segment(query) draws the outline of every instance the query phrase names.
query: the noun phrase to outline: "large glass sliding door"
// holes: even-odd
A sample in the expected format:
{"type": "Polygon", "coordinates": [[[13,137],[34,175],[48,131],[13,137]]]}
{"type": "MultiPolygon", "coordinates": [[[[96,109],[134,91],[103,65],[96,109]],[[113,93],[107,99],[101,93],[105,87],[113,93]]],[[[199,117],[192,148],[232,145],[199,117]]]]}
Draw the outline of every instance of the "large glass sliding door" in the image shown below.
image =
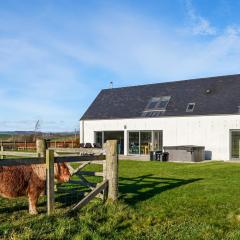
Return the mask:
{"type": "Polygon", "coordinates": [[[154,150],[154,151],[158,150],[162,150],[162,131],[129,131],[128,134],[128,154],[137,154],[148,155],[150,151],[154,150]]]}
{"type": "Polygon", "coordinates": [[[102,147],[103,143],[103,132],[99,131],[97,132],[95,132],[95,143],[101,147],[102,147]]]}
{"type": "Polygon", "coordinates": [[[163,146],[162,145],[162,131],[153,131],[153,145],[152,150],[155,151],[161,151],[163,146]]]}
{"type": "Polygon", "coordinates": [[[230,134],[231,134],[231,159],[239,159],[240,161],[240,130],[232,130],[230,134]]]}
{"type": "Polygon", "coordinates": [[[150,131],[141,131],[140,134],[140,154],[144,154],[145,155],[149,154],[150,149],[151,151],[152,139],[152,132],[150,131]]]}
{"type": "Polygon", "coordinates": [[[128,141],[129,147],[128,145],[129,149],[129,154],[139,154],[140,139],[139,132],[129,132],[128,140],[130,141],[128,141]]]}
{"type": "Polygon", "coordinates": [[[118,142],[118,152],[119,154],[123,154],[124,152],[124,132],[122,131],[104,131],[104,142],[106,142],[108,140],[117,140],[118,142]]]}
{"type": "Polygon", "coordinates": [[[118,152],[119,154],[123,154],[124,152],[124,132],[122,131],[103,131],[105,132],[100,131],[96,131],[95,134],[95,143],[100,146],[102,147],[104,143],[108,140],[117,140],[118,142],[118,152]]]}

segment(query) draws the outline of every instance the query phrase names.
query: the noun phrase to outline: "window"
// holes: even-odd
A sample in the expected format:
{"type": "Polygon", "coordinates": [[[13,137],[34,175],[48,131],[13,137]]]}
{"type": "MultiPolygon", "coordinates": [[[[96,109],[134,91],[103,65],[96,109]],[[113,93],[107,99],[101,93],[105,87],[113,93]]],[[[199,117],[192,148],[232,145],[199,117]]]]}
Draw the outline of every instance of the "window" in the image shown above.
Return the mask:
{"type": "Polygon", "coordinates": [[[101,147],[102,145],[103,139],[102,135],[104,134],[101,132],[95,132],[95,143],[100,145],[101,147]]]}
{"type": "Polygon", "coordinates": [[[128,153],[131,154],[137,154],[148,155],[152,150],[156,151],[155,150],[161,151],[162,149],[162,131],[158,130],[160,131],[129,131],[128,134],[128,153]]]}
{"type": "Polygon", "coordinates": [[[164,99],[160,100],[160,101],[157,106],[158,109],[162,110],[166,110],[166,108],[170,99],[164,99]]]}
{"type": "Polygon", "coordinates": [[[147,107],[149,109],[155,109],[156,108],[158,103],[159,103],[159,98],[152,98],[149,103],[147,107]]]}
{"type": "Polygon", "coordinates": [[[152,138],[152,134],[151,131],[141,131],[140,134],[140,154],[144,154],[145,155],[149,154],[149,153],[151,149],[152,138]]]}
{"type": "Polygon", "coordinates": [[[195,103],[189,103],[187,106],[186,112],[193,112],[195,105],[195,103]]]}
{"type": "Polygon", "coordinates": [[[140,138],[139,134],[140,136],[139,132],[129,132],[129,154],[139,154],[139,141],[140,143],[139,138],[140,140],[139,136],[140,138]]]}
{"type": "Polygon", "coordinates": [[[146,106],[145,111],[153,111],[151,110],[165,111],[167,106],[169,102],[171,97],[169,96],[164,96],[162,97],[155,97],[151,98],[151,99],[148,103],[147,108],[146,106]]]}
{"type": "Polygon", "coordinates": [[[163,132],[161,131],[153,131],[153,143],[152,150],[155,151],[162,151],[163,143],[162,145],[163,139],[162,139],[163,137],[163,132]]]}
{"type": "Polygon", "coordinates": [[[231,158],[234,159],[240,159],[240,130],[235,130],[231,131],[231,158]]]}
{"type": "Polygon", "coordinates": [[[142,113],[142,117],[157,117],[163,114],[166,110],[168,104],[171,98],[171,96],[164,96],[160,97],[152,97],[149,101],[147,105],[142,113]]]}

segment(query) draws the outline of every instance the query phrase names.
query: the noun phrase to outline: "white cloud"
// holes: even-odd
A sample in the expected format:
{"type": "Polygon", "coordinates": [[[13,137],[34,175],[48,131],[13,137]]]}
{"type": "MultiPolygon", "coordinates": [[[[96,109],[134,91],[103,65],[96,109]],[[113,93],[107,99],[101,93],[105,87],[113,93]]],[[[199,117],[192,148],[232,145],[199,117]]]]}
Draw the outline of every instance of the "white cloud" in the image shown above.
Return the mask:
{"type": "Polygon", "coordinates": [[[192,4],[192,1],[190,0],[185,0],[186,6],[187,14],[190,19],[190,31],[195,35],[215,35],[217,32],[216,28],[212,26],[208,20],[196,13],[196,12],[192,4]]]}
{"type": "Polygon", "coordinates": [[[225,31],[226,31],[226,33],[232,36],[239,36],[240,32],[240,27],[233,25],[229,26],[228,26],[225,31]]]}
{"type": "Polygon", "coordinates": [[[206,76],[238,73],[240,68],[240,32],[238,26],[228,26],[223,30],[217,32],[206,19],[196,14],[191,4],[188,13],[192,22],[192,33],[200,35],[197,39],[179,33],[172,27],[161,24],[154,19],[145,18],[136,14],[127,13],[106,12],[102,15],[96,15],[89,24],[88,20],[84,25],[84,31],[79,30],[78,21],[71,25],[72,31],[68,30],[68,35],[64,31],[58,34],[41,31],[37,33],[37,26],[32,26],[35,30],[33,37],[30,30],[26,36],[22,34],[10,37],[0,37],[0,72],[3,76],[0,80],[1,85],[0,94],[0,108],[5,114],[0,114],[0,121],[9,121],[18,128],[24,130],[28,127],[31,129],[37,119],[43,119],[43,129],[67,129],[71,130],[76,126],[81,115],[97,92],[97,88],[103,85],[100,81],[105,81],[104,76],[100,78],[100,71],[113,76],[114,86],[139,84],[183,79],[206,76]],[[211,37],[201,41],[202,35],[211,35],[211,37]],[[41,37],[38,42],[34,41],[36,35],[41,37]],[[8,84],[4,84],[4,76],[7,77],[8,84]],[[15,116],[18,120],[19,124],[15,121],[11,121],[15,116]],[[11,94],[14,90],[18,94],[11,94]]]}
{"type": "Polygon", "coordinates": [[[53,50],[46,47],[38,46],[27,39],[23,38],[8,38],[0,37],[0,53],[1,57],[0,62],[0,82],[1,86],[0,95],[0,106],[1,112],[0,117],[0,121],[6,123],[0,125],[0,130],[31,130],[37,119],[41,118],[46,122],[54,119],[56,124],[49,125],[43,124],[43,130],[72,130],[75,125],[78,121],[80,114],[79,109],[73,110],[71,105],[67,104],[76,99],[81,100],[81,95],[84,96],[84,91],[79,97],[77,94],[78,89],[86,88],[83,83],[79,82],[80,75],[76,74],[76,70],[68,64],[65,64],[61,59],[54,55],[53,50]],[[64,120],[64,124],[59,124],[58,120],[64,120]],[[14,118],[19,120],[12,121],[14,118]]]}
{"type": "Polygon", "coordinates": [[[94,47],[87,45],[83,38],[77,44],[74,42],[61,42],[55,45],[67,56],[71,56],[82,64],[85,64],[94,68],[98,67],[113,72],[123,80],[122,84],[126,85],[132,80],[132,84],[183,79],[202,76],[238,73],[239,69],[239,65],[237,59],[240,56],[238,31],[236,27],[229,27],[208,39],[203,41],[199,38],[194,40],[190,39],[184,35],[171,31],[166,26],[160,26],[157,22],[147,19],[140,18],[120,15],[113,18],[108,15],[92,25],[90,30],[93,36],[92,40],[94,47]]]}

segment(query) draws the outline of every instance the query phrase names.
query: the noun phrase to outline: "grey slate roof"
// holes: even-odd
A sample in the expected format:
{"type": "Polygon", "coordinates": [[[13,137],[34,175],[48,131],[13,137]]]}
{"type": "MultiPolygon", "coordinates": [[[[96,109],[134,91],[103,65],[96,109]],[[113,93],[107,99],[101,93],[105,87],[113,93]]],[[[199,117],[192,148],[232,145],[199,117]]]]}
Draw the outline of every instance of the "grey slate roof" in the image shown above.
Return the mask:
{"type": "Polygon", "coordinates": [[[90,106],[80,120],[101,119],[110,119],[133,118],[141,118],[143,112],[149,101],[152,97],[171,96],[171,98],[165,112],[163,112],[157,117],[170,116],[208,115],[223,114],[235,114],[239,113],[240,99],[240,74],[234,75],[213,77],[189,80],[144,85],[128,87],[108,89],[102,90],[90,106]],[[187,104],[194,102],[195,104],[194,112],[186,112],[187,104]],[[210,94],[206,92],[208,89],[212,90],[210,94]]]}

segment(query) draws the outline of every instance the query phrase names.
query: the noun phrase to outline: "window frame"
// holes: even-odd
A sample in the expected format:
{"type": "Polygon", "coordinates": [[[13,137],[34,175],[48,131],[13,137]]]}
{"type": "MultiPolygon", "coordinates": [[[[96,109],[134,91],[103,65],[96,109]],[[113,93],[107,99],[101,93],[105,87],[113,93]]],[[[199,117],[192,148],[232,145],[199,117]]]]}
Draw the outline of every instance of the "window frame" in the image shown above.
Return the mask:
{"type": "Polygon", "coordinates": [[[229,132],[229,159],[232,160],[240,160],[240,156],[239,154],[239,158],[234,158],[232,153],[233,147],[233,133],[240,132],[240,129],[230,129],[229,132]]]}
{"type": "Polygon", "coordinates": [[[188,103],[186,110],[186,112],[193,112],[195,108],[195,104],[196,105],[193,101],[192,103],[188,103]],[[193,108],[191,109],[189,109],[189,105],[190,107],[192,104],[193,108]]]}
{"type": "Polygon", "coordinates": [[[144,111],[145,112],[162,111],[166,111],[168,105],[171,99],[171,96],[163,96],[159,97],[152,97],[149,101],[144,111]],[[162,102],[166,102],[164,106],[165,107],[158,107],[160,106],[162,102]],[[151,107],[150,109],[150,105],[154,103],[155,102],[156,102],[154,107],[151,107]]]}

